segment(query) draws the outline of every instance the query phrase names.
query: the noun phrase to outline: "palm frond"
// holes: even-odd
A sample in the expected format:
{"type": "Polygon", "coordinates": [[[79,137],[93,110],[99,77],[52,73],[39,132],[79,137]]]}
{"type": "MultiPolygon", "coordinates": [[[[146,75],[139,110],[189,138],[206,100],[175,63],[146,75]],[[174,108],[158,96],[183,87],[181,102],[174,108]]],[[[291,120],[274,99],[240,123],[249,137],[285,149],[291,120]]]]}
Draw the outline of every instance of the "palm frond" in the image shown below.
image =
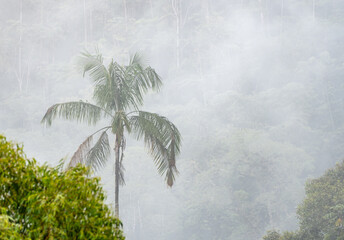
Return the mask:
{"type": "Polygon", "coordinates": [[[129,65],[136,64],[138,64],[142,66],[143,67],[145,67],[147,62],[147,58],[146,60],[143,55],[137,52],[136,53],[131,55],[130,58],[129,65]]]}
{"type": "Polygon", "coordinates": [[[87,74],[88,72],[89,76],[93,82],[97,84],[99,83],[103,83],[107,81],[109,77],[109,74],[106,68],[103,64],[103,59],[101,54],[99,54],[93,55],[87,52],[84,52],[80,54],[82,55],[78,57],[77,62],[78,67],[82,70],[84,76],[86,72],[87,74]]]}
{"type": "Polygon", "coordinates": [[[133,91],[133,95],[135,99],[135,101],[138,105],[142,105],[143,101],[143,95],[150,89],[154,90],[155,91],[159,91],[162,84],[160,76],[155,72],[155,70],[150,67],[144,68],[139,62],[139,60],[132,60],[132,62],[130,65],[126,67],[125,72],[125,78],[128,82],[128,84],[133,91]]]}
{"type": "Polygon", "coordinates": [[[138,111],[138,115],[132,116],[131,115],[130,119],[132,130],[138,140],[143,138],[145,144],[148,148],[153,157],[155,163],[158,169],[158,171],[161,175],[165,175],[165,179],[168,185],[172,186],[175,179],[175,174],[179,173],[176,167],[176,155],[180,154],[181,138],[180,133],[173,123],[171,123],[168,119],[157,114],[142,111],[138,111]]]}
{"type": "Polygon", "coordinates": [[[161,77],[157,74],[153,68],[149,67],[148,66],[145,70],[145,74],[149,80],[151,85],[151,88],[156,91],[159,91],[162,84],[161,77]]]}
{"type": "Polygon", "coordinates": [[[116,94],[118,106],[117,107],[118,110],[124,110],[132,106],[132,107],[136,108],[137,107],[137,103],[135,97],[135,93],[134,89],[130,86],[128,77],[126,76],[125,67],[122,66],[115,62],[114,62],[111,69],[109,70],[114,81],[115,86],[118,88],[118,93],[116,94]]]}
{"type": "Polygon", "coordinates": [[[119,111],[124,110],[132,106],[136,107],[135,97],[135,93],[133,89],[129,86],[125,74],[125,68],[121,66],[117,63],[112,61],[109,65],[108,68],[109,77],[106,81],[100,82],[95,85],[93,96],[97,104],[101,106],[107,110],[114,111],[119,111]]]}
{"type": "Polygon", "coordinates": [[[91,143],[92,145],[93,135],[92,135],[88,137],[87,137],[85,141],[79,146],[77,150],[73,155],[67,167],[67,169],[77,166],[80,162],[80,164],[85,164],[85,160],[88,153],[90,149],[91,143]]]}
{"type": "Polygon", "coordinates": [[[41,121],[41,123],[45,124],[49,127],[51,125],[53,120],[57,117],[63,118],[69,120],[76,120],[79,122],[85,122],[90,125],[95,124],[99,121],[102,115],[106,115],[106,112],[101,108],[97,106],[86,102],[80,101],[78,102],[70,102],[55,104],[49,108],[41,121]]]}
{"type": "Polygon", "coordinates": [[[121,106],[129,101],[120,94],[123,92],[125,93],[129,91],[121,91],[125,87],[121,85],[125,82],[124,73],[124,68],[112,60],[107,69],[103,63],[103,59],[100,54],[96,55],[92,55],[86,52],[79,57],[79,64],[83,69],[84,73],[88,73],[91,79],[95,84],[93,96],[97,104],[107,110],[115,110],[115,111],[123,109],[125,108],[121,106]]]}
{"type": "Polygon", "coordinates": [[[103,167],[104,167],[110,155],[110,147],[107,132],[106,134],[106,129],[100,136],[98,140],[95,144],[88,152],[86,156],[86,165],[91,167],[94,171],[97,171],[103,167]]]}
{"type": "Polygon", "coordinates": [[[142,57],[138,54],[136,54],[131,58],[129,66],[122,66],[112,60],[107,69],[103,64],[101,56],[97,55],[94,56],[84,52],[81,62],[85,72],[89,72],[90,76],[95,83],[94,93],[93,96],[97,104],[107,110],[112,110],[116,111],[123,110],[130,108],[138,109],[138,106],[143,105],[143,95],[150,89],[158,91],[162,84],[160,77],[152,68],[143,66],[142,57]]]}

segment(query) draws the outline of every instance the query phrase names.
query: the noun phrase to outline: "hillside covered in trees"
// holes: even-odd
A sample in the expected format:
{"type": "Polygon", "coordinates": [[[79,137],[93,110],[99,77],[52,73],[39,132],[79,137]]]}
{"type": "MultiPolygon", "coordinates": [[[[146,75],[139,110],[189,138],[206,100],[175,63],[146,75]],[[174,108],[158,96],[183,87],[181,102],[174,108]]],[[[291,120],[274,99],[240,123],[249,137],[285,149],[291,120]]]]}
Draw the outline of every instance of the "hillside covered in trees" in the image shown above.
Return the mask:
{"type": "MultiPolygon", "coordinates": [[[[75,101],[92,102],[94,85],[77,70],[75,58],[86,50],[93,53],[99,50],[107,65],[112,59],[120,64],[128,63],[132,54],[139,52],[147,66],[152,66],[165,85],[158,94],[148,91],[142,110],[165,116],[178,127],[182,138],[181,154],[176,161],[179,172],[171,189],[167,187],[141,142],[127,138],[124,165],[125,186],[121,188],[120,203],[124,234],[128,240],[180,239],[195,240],[211,239],[252,240],[261,239],[268,230],[297,231],[300,225],[297,216],[297,207],[306,197],[304,189],[307,179],[315,179],[344,158],[344,10],[344,2],[331,0],[173,0],[163,1],[141,0],[59,0],[14,0],[0,2],[0,133],[15,141],[24,143],[28,157],[35,157],[39,163],[56,166],[61,158],[70,159],[79,146],[90,133],[97,131],[97,127],[60,120],[56,121],[48,130],[39,123],[49,107],[56,103],[75,101]]],[[[115,156],[111,157],[105,168],[98,172],[107,194],[107,204],[112,208],[115,203],[115,189],[113,163],[115,156]]]]}

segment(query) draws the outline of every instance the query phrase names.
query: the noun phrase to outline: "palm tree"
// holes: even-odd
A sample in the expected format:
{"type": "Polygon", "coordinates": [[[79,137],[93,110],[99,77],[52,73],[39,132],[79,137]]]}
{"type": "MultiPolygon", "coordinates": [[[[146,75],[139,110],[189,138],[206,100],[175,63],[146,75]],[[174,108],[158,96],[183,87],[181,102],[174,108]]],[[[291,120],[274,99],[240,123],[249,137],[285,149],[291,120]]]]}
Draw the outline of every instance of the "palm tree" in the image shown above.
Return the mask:
{"type": "Polygon", "coordinates": [[[69,120],[76,120],[79,122],[85,122],[90,125],[96,124],[100,119],[104,118],[109,120],[110,124],[100,129],[96,132],[87,137],[85,141],[81,144],[69,162],[68,167],[73,167],[80,163],[85,165],[96,171],[104,166],[110,155],[110,146],[107,132],[110,130],[114,137],[115,169],[115,214],[119,217],[119,185],[124,184],[123,169],[122,165],[126,143],[126,134],[131,134],[138,140],[142,139],[152,156],[160,174],[164,175],[168,186],[172,187],[175,177],[178,172],[176,165],[176,155],[180,153],[181,137],[179,132],[175,125],[166,118],[157,114],[139,110],[143,103],[143,96],[149,90],[158,91],[162,85],[161,79],[152,67],[144,67],[140,57],[136,54],[131,58],[128,66],[122,66],[112,60],[106,69],[103,63],[103,59],[100,54],[92,55],[86,52],[81,54],[79,58],[79,64],[83,71],[83,76],[87,72],[94,85],[93,97],[95,104],[89,102],[81,101],[61,103],[55,104],[48,109],[41,122],[49,126],[56,117],[60,117],[69,120]],[[95,135],[99,136],[98,140],[92,145],[92,140],[95,135]]]}

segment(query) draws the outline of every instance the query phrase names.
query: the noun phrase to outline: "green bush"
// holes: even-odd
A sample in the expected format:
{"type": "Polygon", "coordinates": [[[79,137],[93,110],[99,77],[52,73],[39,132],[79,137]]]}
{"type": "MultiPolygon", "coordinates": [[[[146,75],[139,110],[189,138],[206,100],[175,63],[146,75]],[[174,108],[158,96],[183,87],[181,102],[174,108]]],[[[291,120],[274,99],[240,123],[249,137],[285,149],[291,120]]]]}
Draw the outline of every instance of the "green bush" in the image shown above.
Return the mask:
{"type": "Polygon", "coordinates": [[[39,166],[34,159],[32,160],[27,159],[21,146],[8,142],[4,136],[0,135],[0,208],[3,209],[0,219],[0,235],[1,239],[110,239],[116,239],[120,240],[124,239],[123,234],[121,229],[122,225],[120,221],[113,216],[111,211],[104,202],[105,196],[101,186],[99,178],[91,178],[87,177],[88,170],[81,166],[63,172],[59,167],[55,168],[48,167],[47,165],[39,166]]]}
{"type": "Polygon", "coordinates": [[[279,232],[274,230],[270,231],[268,231],[266,235],[263,238],[263,240],[279,240],[281,236],[279,232]]]}
{"type": "Polygon", "coordinates": [[[6,210],[3,208],[1,208],[0,211],[0,239],[9,240],[25,239],[20,235],[20,230],[21,230],[20,226],[13,223],[11,221],[10,217],[5,214],[6,210]]]}
{"type": "Polygon", "coordinates": [[[295,232],[285,232],[279,236],[273,234],[276,232],[268,232],[266,236],[263,237],[263,240],[306,240],[310,239],[315,240],[344,240],[344,226],[343,222],[344,216],[344,161],[341,164],[337,164],[334,168],[330,169],[322,176],[307,182],[306,187],[306,196],[302,203],[298,207],[297,213],[300,223],[299,230],[295,232]]]}
{"type": "Polygon", "coordinates": [[[310,239],[319,240],[344,240],[344,229],[343,225],[344,213],[344,161],[340,164],[337,164],[334,168],[330,169],[321,177],[308,182],[306,185],[306,197],[303,202],[298,208],[298,214],[300,221],[300,227],[301,231],[306,233],[310,239]]]}

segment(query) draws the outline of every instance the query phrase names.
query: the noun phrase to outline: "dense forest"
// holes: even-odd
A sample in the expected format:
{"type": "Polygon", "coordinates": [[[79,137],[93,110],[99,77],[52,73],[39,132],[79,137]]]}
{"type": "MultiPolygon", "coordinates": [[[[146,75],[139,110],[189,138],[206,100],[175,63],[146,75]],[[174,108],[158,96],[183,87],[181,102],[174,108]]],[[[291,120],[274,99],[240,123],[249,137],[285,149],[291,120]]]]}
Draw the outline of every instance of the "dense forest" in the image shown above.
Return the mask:
{"type": "MultiPolygon", "coordinates": [[[[126,239],[133,240],[173,239],[202,240],[216,239],[247,240],[261,239],[269,230],[294,231],[300,227],[297,209],[305,197],[306,180],[318,178],[344,158],[344,1],[326,0],[173,0],[163,1],[141,0],[59,0],[0,0],[0,132],[9,139],[24,143],[26,155],[54,167],[63,158],[69,159],[88,135],[98,128],[81,123],[58,120],[48,129],[40,123],[47,109],[55,103],[84,100],[92,101],[93,83],[78,70],[75,59],[82,52],[100,52],[107,63],[112,59],[121,64],[126,64],[134,53],[139,52],[145,60],[161,77],[163,85],[159,93],[148,92],[142,109],[166,116],[178,127],[182,137],[181,153],[176,162],[179,173],[172,188],[167,187],[163,177],[158,174],[151,158],[144,149],[144,144],[134,138],[127,138],[124,167],[125,184],[120,191],[120,217],[126,239]]],[[[107,204],[114,207],[113,155],[103,171],[98,172],[107,195],[107,204]]]]}

